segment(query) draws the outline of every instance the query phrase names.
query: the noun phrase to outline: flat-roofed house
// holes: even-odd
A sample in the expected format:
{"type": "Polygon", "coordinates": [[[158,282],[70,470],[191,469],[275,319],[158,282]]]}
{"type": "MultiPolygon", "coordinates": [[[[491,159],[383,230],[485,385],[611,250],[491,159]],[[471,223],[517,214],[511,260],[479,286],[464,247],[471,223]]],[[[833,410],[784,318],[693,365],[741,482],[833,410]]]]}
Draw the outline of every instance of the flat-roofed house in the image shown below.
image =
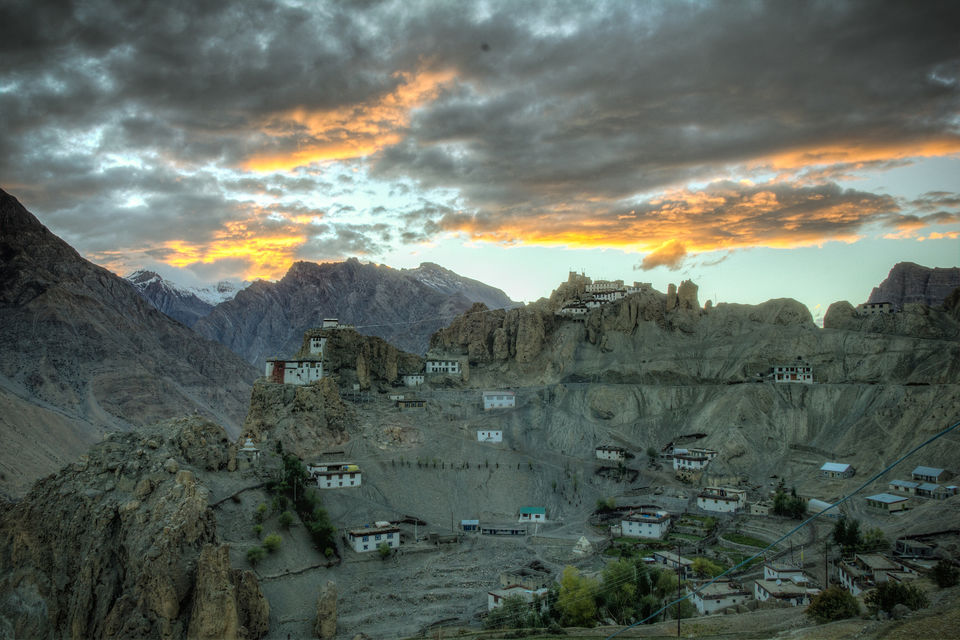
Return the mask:
{"type": "Polygon", "coordinates": [[[461,363],[457,360],[427,360],[425,363],[425,372],[428,374],[457,374],[461,373],[461,363]]]}
{"type": "Polygon", "coordinates": [[[690,599],[701,615],[709,615],[733,606],[743,605],[751,599],[751,594],[739,584],[723,580],[719,580],[694,590],[690,599]]]}
{"type": "Polygon", "coordinates": [[[732,513],[746,506],[746,491],[741,489],[737,489],[722,487],[706,487],[697,495],[697,507],[704,510],[717,512],[732,513]]]}
{"type": "Polygon", "coordinates": [[[897,479],[893,479],[888,484],[888,490],[896,492],[911,495],[915,495],[916,490],[920,483],[912,481],[897,479]]]}
{"type": "Polygon", "coordinates": [[[482,391],[483,410],[510,408],[514,408],[516,404],[515,392],[502,390],[496,391],[482,391]]]}
{"type": "Polygon", "coordinates": [[[839,478],[844,479],[849,478],[856,474],[853,466],[847,463],[827,462],[820,467],[819,474],[821,478],[839,478]]]}
{"type": "Polygon", "coordinates": [[[486,442],[497,443],[502,442],[503,436],[502,430],[494,430],[486,429],[477,431],[477,438],[478,442],[486,442]]]}
{"type": "Polygon", "coordinates": [[[680,579],[687,579],[692,572],[692,560],[669,551],[655,551],[652,555],[654,562],[676,572],[679,564],[680,579]]]}
{"type": "Polygon", "coordinates": [[[514,585],[503,589],[499,589],[488,592],[488,612],[503,605],[505,599],[509,597],[518,597],[526,603],[532,603],[537,598],[545,595],[550,591],[546,589],[530,590],[518,585],[514,585]]]}
{"type": "Polygon", "coordinates": [[[546,522],[545,508],[543,507],[523,507],[520,509],[519,522],[546,522]]]}
{"type": "Polygon", "coordinates": [[[631,512],[621,519],[621,535],[627,537],[658,539],[662,539],[670,529],[671,515],[665,511],[645,509],[631,512]]]}
{"type": "Polygon", "coordinates": [[[354,487],[362,486],[362,473],[359,466],[350,462],[321,462],[307,465],[306,469],[310,477],[316,480],[317,487],[321,489],[328,489],[354,487]]]}
{"type": "Polygon", "coordinates": [[[841,584],[854,595],[860,595],[860,593],[888,580],[892,574],[897,574],[895,578],[900,579],[899,574],[904,573],[904,567],[883,555],[879,554],[856,554],[853,561],[842,561],[838,568],[838,572],[841,584]]]}
{"type": "Polygon", "coordinates": [[[400,529],[388,522],[378,522],[373,525],[367,525],[347,531],[347,540],[353,550],[360,553],[375,551],[380,545],[385,543],[392,549],[400,547],[400,529]]]}
{"type": "Polygon", "coordinates": [[[791,581],[777,580],[757,580],[754,584],[754,597],[761,602],[772,600],[786,603],[792,606],[805,606],[809,604],[812,590],[802,584],[798,584],[791,581]]]}
{"type": "Polygon", "coordinates": [[[609,445],[596,446],[595,453],[597,459],[621,462],[625,461],[626,457],[626,450],[622,448],[609,445]]]}

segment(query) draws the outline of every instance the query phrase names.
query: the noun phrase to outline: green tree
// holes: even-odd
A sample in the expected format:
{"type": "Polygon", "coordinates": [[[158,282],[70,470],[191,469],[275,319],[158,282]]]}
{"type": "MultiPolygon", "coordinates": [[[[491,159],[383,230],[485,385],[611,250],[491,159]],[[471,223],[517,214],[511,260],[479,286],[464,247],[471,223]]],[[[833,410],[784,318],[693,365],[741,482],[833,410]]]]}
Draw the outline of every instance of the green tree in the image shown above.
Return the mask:
{"type": "Polygon", "coordinates": [[[860,525],[859,521],[855,519],[849,520],[843,516],[835,525],[832,534],[834,542],[839,546],[845,554],[850,554],[857,550],[861,543],[860,525]]]}
{"type": "Polygon", "coordinates": [[[649,463],[652,464],[657,460],[659,454],[656,448],[651,446],[647,448],[646,453],[649,463]]]}
{"type": "Polygon", "coordinates": [[[381,559],[385,559],[391,555],[391,549],[390,545],[386,542],[382,542],[377,548],[381,559]]]}
{"type": "Polygon", "coordinates": [[[929,601],[925,593],[915,584],[886,581],[879,584],[864,597],[864,601],[870,611],[875,614],[878,610],[889,612],[898,604],[903,604],[912,610],[923,608],[929,606],[929,601]]]}
{"type": "Polygon", "coordinates": [[[258,524],[253,527],[253,529],[255,536],[259,539],[262,534],[263,528],[262,524],[258,524]]]}
{"type": "Polygon", "coordinates": [[[246,557],[249,564],[254,567],[265,557],[266,553],[264,549],[260,546],[256,546],[251,548],[247,552],[246,557]]]}
{"type": "Polygon", "coordinates": [[[600,591],[600,600],[602,607],[606,609],[608,615],[620,624],[626,623],[634,615],[637,592],[636,582],[636,568],[634,563],[626,559],[621,560],[607,564],[602,573],[602,585],[600,591]]]}
{"type": "Polygon", "coordinates": [[[960,569],[950,561],[941,559],[933,569],[933,579],[940,588],[947,588],[957,585],[960,580],[960,569]]]}
{"type": "Polygon", "coordinates": [[[279,517],[279,522],[280,526],[284,529],[289,529],[294,520],[293,514],[289,511],[284,511],[279,517]]]}
{"type": "Polygon", "coordinates": [[[281,545],[282,539],[280,535],[276,533],[271,533],[266,536],[263,541],[263,546],[268,552],[272,553],[279,549],[281,545]]]}
{"type": "Polygon", "coordinates": [[[595,594],[597,593],[597,582],[580,574],[576,569],[570,566],[566,566],[561,577],[559,593],[556,606],[561,615],[562,622],[568,626],[590,626],[596,614],[595,594]]]}
{"type": "Polygon", "coordinates": [[[691,567],[692,570],[702,577],[708,577],[713,578],[723,573],[723,567],[705,557],[698,557],[693,560],[691,567]]]}
{"type": "Polygon", "coordinates": [[[268,509],[267,505],[264,503],[260,503],[256,508],[253,516],[255,523],[259,524],[263,522],[266,516],[268,509]]]}
{"type": "Polygon", "coordinates": [[[805,612],[819,622],[828,622],[857,616],[860,612],[860,607],[856,598],[846,590],[838,586],[833,586],[824,590],[813,598],[805,612]]]}
{"type": "Polygon", "coordinates": [[[866,531],[862,536],[857,545],[857,551],[862,552],[874,552],[888,550],[891,545],[889,540],[884,534],[882,530],[878,528],[873,528],[866,531]]]}

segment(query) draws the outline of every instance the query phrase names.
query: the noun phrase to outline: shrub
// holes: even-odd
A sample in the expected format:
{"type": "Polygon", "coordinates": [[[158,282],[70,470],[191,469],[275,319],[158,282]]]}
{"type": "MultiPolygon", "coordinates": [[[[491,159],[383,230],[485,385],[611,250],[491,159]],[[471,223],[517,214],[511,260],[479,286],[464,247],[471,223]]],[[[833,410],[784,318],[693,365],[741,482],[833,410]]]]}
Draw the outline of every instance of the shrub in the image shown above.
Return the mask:
{"type": "Polygon", "coordinates": [[[831,586],[815,596],[805,612],[819,622],[828,622],[857,616],[860,612],[859,604],[855,597],[844,589],[838,586],[831,586]]]}
{"type": "Polygon", "coordinates": [[[293,514],[289,511],[284,511],[279,517],[279,522],[280,526],[284,529],[289,529],[289,528],[293,522],[294,518],[293,514]]]}
{"type": "Polygon", "coordinates": [[[254,533],[258,539],[259,539],[262,534],[263,529],[262,525],[258,524],[253,527],[253,529],[254,533]]]}
{"type": "Polygon", "coordinates": [[[276,551],[280,546],[282,542],[282,539],[280,535],[276,533],[271,533],[264,538],[263,542],[263,546],[267,551],[272,553],[276,551]]]}
{"type": "Polygon", "coordinates": [[[880,584],[865,596],[864,600],[870,611],[875,613],[879,610],[890,612],[897,604],[905,604],[911,611],[928,606],[929,602],[925,594],[917,585],[887,581],[880,584]]]}
{"type": "Polygon", "coordinates": [[[390,556],[391,552],[391,548],[389,544],[384,542],[377,546],[379,556],[380,554],[381,559],[385,559],[390,556]]]}
{"type": "Polygon", "coordinates": [[[254,567],[265,557],[266,553],[264,549],[260,546],[256,546],[251,548],[247,552],[246,557],[249,564],[254,567]]]}
{"type": "Polygon", "coordinates": [[[257,506],[253,517],[255,522],[259,524],[263,522],[266,516],[268,509],[267,505],[264,503],[262,503],[257,506]]]}
{"type": "Polygon", "coordinates": [[[945,588],[955,586],[960,582],[960,569],[950,562],[945,560],[940,560],[935,566],[933,570],[933,578],[940,588],[945,588]]]}

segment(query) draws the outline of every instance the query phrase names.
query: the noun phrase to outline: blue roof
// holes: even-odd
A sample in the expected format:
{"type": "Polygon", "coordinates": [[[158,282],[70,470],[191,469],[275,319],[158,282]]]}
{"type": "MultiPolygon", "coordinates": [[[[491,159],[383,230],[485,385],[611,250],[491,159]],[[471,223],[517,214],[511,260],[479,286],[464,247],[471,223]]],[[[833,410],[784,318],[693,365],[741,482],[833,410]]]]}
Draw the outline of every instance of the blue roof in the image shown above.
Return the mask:
{"type": "Polygon", "coordinates": [[[821,471],[842,472],[846,471],[850,468],[850,464],[844,463],[826,462],[820,469],[821,471]]]}
{"type": "Polygon", "coordinates": [[[940,468],[936,468],[924,466],[918,466],[913,470],[912,474],[916,475],[929,476],[937,476],[944,472],[944,469],[940,468]]]}
{"type": "Polygon", "coordinates": [[[898,496],[886,493],[881,493],[865,498],[868,500],[890,504],[900,502],[907,500],[907,498],[902,496],[898,496]]]}
{"type": "Polygon", "coordinates": [[[523,507],[519,510],[521,514],[545,514],[545,507],[523,507]]]}

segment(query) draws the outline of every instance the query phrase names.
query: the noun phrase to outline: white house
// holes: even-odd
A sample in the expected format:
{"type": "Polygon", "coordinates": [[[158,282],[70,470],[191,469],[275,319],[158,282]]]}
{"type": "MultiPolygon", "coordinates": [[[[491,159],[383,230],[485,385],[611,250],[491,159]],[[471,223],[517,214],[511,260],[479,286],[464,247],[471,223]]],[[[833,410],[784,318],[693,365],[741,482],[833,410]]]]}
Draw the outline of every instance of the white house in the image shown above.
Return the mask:
{"type": "Polygon", "coordinates": [[[774,382],[779,383],[797,382],[809,384],[813,383],[812,369],[811,365],[798,359],[796,363],[789,365],[779,365],[771,367],[769,376],[774,382]]]}
{"type": "Polygon", "coordinates": [[[519,522],[546,522],[545,508],[543,507],[522,507],[520,510],[519,522]]]}
{"type": "Polygon", "coordinates": [[[754,597],[761,602],[772,600],[788,603],[792,606],[804,606],[809,604],[812,590],[802,584],[797,584],[790,580],[757,580],[754,584],[754,597]]]}
{"type": "Polygon", "coordinates": [[[826,462],[819,468],[819,476],[823,478],[849,478],[855,475],[855,469],[848,463],[826,462]]]}
{"type": "Polygon", "coordinates": [[[627,293],[625,289],[618,289],[609,291],[599,292],[594,294],[595,299],[605,302],[611,302],[619,300],[625,297],[627,293]]]}
{"type": "Polygon", "coordinates": [[[730,513],[734,512],[746,506],[747,503],[745,490],[721,487],[707,487],[697,495],[697,507],[704,510],[711,511],[730,513]]]}
{"type": "Polygon", "coordinates": [[[627,537],[658,539],[663,538],[669,530],[671,522],[671,516],[667,511],[640,510],[631,512],[621,519],[621,535],[627,537]]]}
{"type": "Polygon", "coordinates": [[[425,372],[428,374],[438,373],[445,374],[457,374],[461,373],[461,363],[457,360],[427,360],[425,364],[425,372]]]}
{"type": "Polygon", "coordinates": [[[807,579],[802,568],[769,562],[765,562],[763,569],[763,579],[769,581],[779,581],[805,582],[807,579]]]}
{"type": "Polygon", "coordinates": [[[695,454],[691,452],[686,453],[673,453],[673,467],[675,471],[699,471],[703,469],[708,465],[710,460],[707,456],[695,454]]]}
{"type": "Polygon", "coordinates": [[[709,615],[730,607],[744,604],[751,598],[751,594],[736,583],[725,581],[717,581],[695,590],[690,599],[701,615],[709,615]]]}
{"type": "Polygon", "coordinates": [[[626,459],[626,452],[623,448],[606,445],[597,447],[596,446],[595,453],[597,459],[621,462],[626,459]]]}
{"type": "Polygon", "coordinates": [[[334,463],[316,463],[307,465],[307,473],[316,480],[318,488],[323,489],[354,487],[361,487],[362,474],[358,465],[347,462],[338,462],[334,463]]]}
{"type": "Polygon", "coordinates": [[[322,322],[322,329],[335,329],[339,327],[339,323],[338,318],[324,318],[322,322]]]}
{"type": "Polygon", "coordinates": [[[507,408],[511,408],[515,407],[515,392],[511,391],[499,390],[501,391],[482,391],[482,397],[484,411],[485,410],[507,408]]]}
{"type": "Polygon", "coordinates": [[[368,525],[347,531],[347,537],[348,541],[353,550],[360,553],[365,552],[376,551],[380,545],[385,543],[392,549],[398,548],[400,544],[400,529],[388,522],[378,522],[373,525],[368,525]]]}
{"type": "Polygon", "coordinates": [[[597,280],[589,284],[585,285],[585,289],[586,293],[594,294],[607,292],[624,289],[624,280],[597,280]]]}
{"type": "Polygon", "coordinates": [[[891,575],[903,572],[903,566],[880,554],[856,554],[853,561],[842,561],[839,566],[838,571],[841,584],[855,596],[889,579],[891,575]]]}
{"type": "Polygon", "coordinates": [[[414,387],[423,384],[425,380],[425,374],[407,374],[402,376],[402,381],[405,386],[410,387],[414,387]]]}
{"type": "Polygon", "coordinates": [[[519,597],[525,602],[529,603],[533,602],[535,598],[545,596],[549,590],[544,588],[543,589],[531,590],[519,585],[514,585],[509,587],[488,592],[488,612],[496,608],[502,606],[505,599],[512,596],[519,597]]]}
{"type": "Polygon", "coordinates": [[[271,382],[283,384],[306,385],[321,379],[323,375],[323,362],[316,360],[284,360],[272,358],[266,360],[265,375],[271,382]]]}
{"type": "Polygon", "coordinates": [[[477,430],[477,440],[480,442],[492,442],[497,443],[502,442],[503,433],[502,430],[477,430]]]}

